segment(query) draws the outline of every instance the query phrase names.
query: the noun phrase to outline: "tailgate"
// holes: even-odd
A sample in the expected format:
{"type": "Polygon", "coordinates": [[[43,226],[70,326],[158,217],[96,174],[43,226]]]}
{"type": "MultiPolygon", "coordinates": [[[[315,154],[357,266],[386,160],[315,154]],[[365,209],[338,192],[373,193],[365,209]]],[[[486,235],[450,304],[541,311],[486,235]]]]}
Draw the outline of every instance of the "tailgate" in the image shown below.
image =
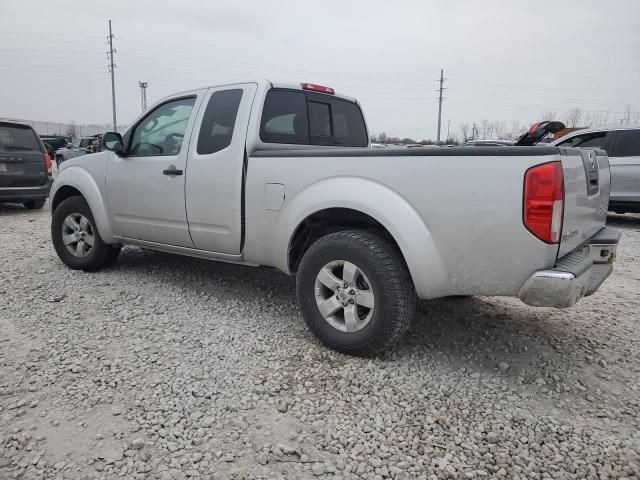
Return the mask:
{"type": "Polygon", "coordinates": [[[606,223],[610,189],[610,175],[608,158],[604,150],[569,148],[560,148],[564,174],[565,198],[563,225],[558,257],[562,257],[584,243],[604,227],[606,223]]]}
{"type": "Polygon", "coordinates": [[[44,160],[44,151],[42,143],[30,126],[5,122],[0,122],[0,187],[28,187],[45,185],[48,179],[46,167],[44,160]]]}

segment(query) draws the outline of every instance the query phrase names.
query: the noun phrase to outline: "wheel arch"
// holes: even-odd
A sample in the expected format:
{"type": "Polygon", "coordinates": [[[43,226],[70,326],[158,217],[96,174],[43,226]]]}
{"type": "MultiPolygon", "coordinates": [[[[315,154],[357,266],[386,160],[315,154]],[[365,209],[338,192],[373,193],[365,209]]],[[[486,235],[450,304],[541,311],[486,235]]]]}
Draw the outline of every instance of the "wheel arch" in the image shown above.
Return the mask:
{"type": "Polygon", "coordinates": [[[117,243],[110,225],[103,196],[94,178],[83,168],[76,166],[70,166],[61,171],[55,181],[50,196],[51,212],[52,214],[62,201],[73,196],[82,196],[88,204],[95,221],[99,234],[105,243],[117,243]]]}
{"type": "Polygon", "coordinates": [[[275,246],[280,269],[293,274],[306,249],[317,239],[318,232],[325,234],[333,231],[360,228],[373,229],[393,243],[398,249],[408,268],[419,296],[425,299],[440,296],[447,290],[448,278],[436,245],[427,224],[413,206],[397,193],[385,186],[367,179],[346,177],[322,180],[299,192],[289,201],[278,223],[275,246]],[[312,230],[320,224],[321,229],[312,230]]]}

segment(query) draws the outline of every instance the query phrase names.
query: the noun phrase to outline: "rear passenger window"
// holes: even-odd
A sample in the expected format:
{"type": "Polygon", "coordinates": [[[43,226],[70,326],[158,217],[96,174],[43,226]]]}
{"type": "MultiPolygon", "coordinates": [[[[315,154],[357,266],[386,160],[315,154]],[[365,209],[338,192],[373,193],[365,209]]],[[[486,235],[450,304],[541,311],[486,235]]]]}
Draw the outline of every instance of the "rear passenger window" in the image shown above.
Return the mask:
{"type": "Polygon", "coordinates": [[[308,129],[306,95],[302,92],[298,92],[279,90],[271,90],[267,95],[263,111],[260,136],[263,141],[274,143],[284,143],[305,144],[309,144],[309,133],[308,129]]]}
{"type": "Polygon", "coordinates": [[[310,133],[311,137],[329,138],[332,134],[331,123],[331,112],[329,104],[312,101],[308,102],[309,114],[310,133]]]}
{"type": "Polygon", "coordinates": [[[198,139],[197,150],[197,154],[209,154],[217,152],[227,147],[231,144],[236,118],[243,92],[240,88],[232,90],[219,91],[212,94],[205,111],[203,117],[198,139]]]}
{"type": "Polygon", "coordinates": [[[636,156],[640,156],[640,130],[619,130],[616,134],[615,151],[613,156],[619,157],[636,156]]]}
{"type": "Polygon", "coordinates": [[[30,127],[19,125],[0,124],[0,152],[40,151],[41,149],[36,134],[30,127]]]}
{"type": "Polygon", "coordinates": [[[317,93],[282,89],[272,89],[267,93],[261,121],[260,137],[263,142],[272,143],[284,143],[314,145],[355,146],[367,146],[368,142],[366,130],[361,110],[354,102],[317,93]]]}

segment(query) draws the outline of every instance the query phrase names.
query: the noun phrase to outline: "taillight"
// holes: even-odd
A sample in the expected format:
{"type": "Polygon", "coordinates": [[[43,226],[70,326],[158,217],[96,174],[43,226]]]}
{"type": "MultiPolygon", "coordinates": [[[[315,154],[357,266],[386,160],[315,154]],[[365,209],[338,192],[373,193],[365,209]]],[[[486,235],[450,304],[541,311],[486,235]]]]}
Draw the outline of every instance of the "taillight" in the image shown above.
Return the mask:
{"type": "Polygon", "coordinates": [[[550,162],[530,168],[525,174],[524,187],[523,220],[526,228],[538,238],[547,243],[555,244],[559,243],[562,229],[564,206],[564,184],[563,171],[561,162],[550,162]]]}
{"type": "Polygon", "coordinates": [[[303,83],[302,82],[301,87],[306,90],[314,91],[323,93],[333,95],[335,94],[335,90],[333,88],[309,83],[303,83]]]}
{"type": "Polygon", "coordinates": [[[52,161],[50,155],[47,153],[45,153],[44,156],[44,161],[46,170],[48,174],[51,174],[52,172],[52,161]]]}

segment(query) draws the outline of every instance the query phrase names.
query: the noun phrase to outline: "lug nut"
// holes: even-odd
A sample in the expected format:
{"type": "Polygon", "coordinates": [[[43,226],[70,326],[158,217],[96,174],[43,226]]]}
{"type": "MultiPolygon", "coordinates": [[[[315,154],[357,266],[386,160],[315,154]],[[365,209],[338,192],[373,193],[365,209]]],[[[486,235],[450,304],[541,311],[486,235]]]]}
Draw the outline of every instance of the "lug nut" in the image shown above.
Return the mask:
{"type": "Polygon", "coordinates": [[[348,284],[346,283],[344,283],[344,288],[348,288],[348,284]]]}
{"type": "Polygon", "coordinates": [[[349,302],[350,304],[354,304],[354,300],[352,299],[350,299],[349,302]]]}
{"type": "Polygon", "coordinates": [[[353,289],[349,291],[350,296],[351,295],[355,295],[355,291],[353,289]]]}

